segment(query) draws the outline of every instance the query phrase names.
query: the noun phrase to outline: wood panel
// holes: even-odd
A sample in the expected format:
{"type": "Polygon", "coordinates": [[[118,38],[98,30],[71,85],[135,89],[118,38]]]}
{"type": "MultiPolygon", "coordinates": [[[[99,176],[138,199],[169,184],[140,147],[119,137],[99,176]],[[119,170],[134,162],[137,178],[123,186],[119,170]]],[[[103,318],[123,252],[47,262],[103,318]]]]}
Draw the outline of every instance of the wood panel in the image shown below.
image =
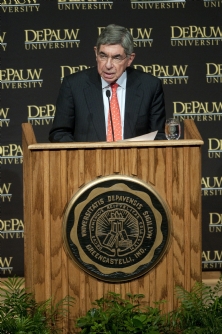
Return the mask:
{"type": "Polygon", "coordinates": [[[32,182],[29,181],[32,180],[32,169],[31,165],[32,153],[28,148],[28,145],[32,144],[36,144],[36,139],[34,134],[33,129],[29,124],[23,124],[22,129],[23,129],[22,133],[23,159],[23,197],[24,217],[24,221],[27,222],[24,227],[24,269],[26,280],[26,286],[32,288],[33,288],[33,276],[34,272],[33,265],[33,242],[34,234],[32,220],[32,204],[30,196],[32,192],[32,182]]]}
{"type": "Polygon", "coordinates": [[[37,300],[44,300],[53,295],[56,302],[68,294],[76,299],[76,304],[71,313],[69,324],[77,317],[86,313],[96,299],[100,298],[109,291],[114,291],[123,295],[129,292],[145,294],[147,302],[152,306],[155,301],[166,299],[168,303],[163,306],[164,310],[169,311],[176,307],[177,301],[174,295],[175,285],[180,285],[189,290],[196,280],[201,280],[201,199],[200,195],[201,163],[201,147],[203,143],[199,134],[192,122],[185,122],[185,140],[173,141],[161,141],[142,143],[127,142],[119,143],[97,143],[37,144],[30,124],[23,125],[24,179],[25,260],[25,273],[26,285],[31,287],[35,293],[37,300]],[[168,249],[159,263],[151,270],[140,278],[124,283],[113,283],[103,282],[89,275],[79,268],[70,258],[65,249],[62,236],[63,230],[63,217],[67,204],[82,186],[99,177],[114,174],[126,175],[136,177],[151,184],[167,204],[172,214],[172,225],[171,236],[168,249]]]}

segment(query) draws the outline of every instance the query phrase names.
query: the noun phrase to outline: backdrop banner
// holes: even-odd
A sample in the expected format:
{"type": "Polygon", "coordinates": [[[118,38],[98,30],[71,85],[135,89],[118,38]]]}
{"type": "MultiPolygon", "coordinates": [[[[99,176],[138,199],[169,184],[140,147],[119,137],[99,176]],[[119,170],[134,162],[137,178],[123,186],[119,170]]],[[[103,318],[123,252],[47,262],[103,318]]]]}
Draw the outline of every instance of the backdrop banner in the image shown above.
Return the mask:
{"type": "Polygon", "coordinates": [[[1,132],[1,177],[0,192],[1,206],[0,229],[0,277],[24,276],[24,259],[23,255],[24,239],[22,170],[23,156],[21,141],[21,123],[28,122],[33,125],[38,142],[48,142],[48,133],[54,119],[56,99],[63,77],[96,65],[95,56],[93,48],[102,29],[112,22],[129,28],[133,36],[136,56],[133,67],[158,77],[162,80],[165,97],[167,117],[175,117],[182,121],[188,118],[193,118],[204,141],[202,152],[202,177],[200,186],[202,194],[202,220],[203,240],[202,266],[205,271],[222,270],[222,245],[221,241],[222,231],[222,135],[221,129],[222,113],[222,30],[221,20],[222,8],[222,0],[212,1],[157,0],[153,1],[107,0],[1,0],[1,30],[0,34],[1,62],[0,78],[1,82],[1,118],[0,122],[1,132]]]}

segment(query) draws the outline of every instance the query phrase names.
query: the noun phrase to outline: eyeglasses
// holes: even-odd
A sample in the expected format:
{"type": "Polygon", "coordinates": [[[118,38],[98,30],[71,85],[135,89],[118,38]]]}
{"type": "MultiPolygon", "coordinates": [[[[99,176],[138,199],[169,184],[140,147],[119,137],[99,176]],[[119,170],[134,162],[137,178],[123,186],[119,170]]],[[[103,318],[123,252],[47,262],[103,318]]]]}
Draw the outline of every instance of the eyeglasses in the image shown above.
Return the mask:
{"type": "Polygon", "coordinates": [[[109,57],[105,54],[104,53],[100,53],[97,55],[100,61],[105,62],[109,60],[107,59],[111,59],[112,63],[116,63],[116,64],[120,63],[125,59],[128,57],[126,55],[123,59],[123,57],[119,55],[111,57],[109,57]]]}

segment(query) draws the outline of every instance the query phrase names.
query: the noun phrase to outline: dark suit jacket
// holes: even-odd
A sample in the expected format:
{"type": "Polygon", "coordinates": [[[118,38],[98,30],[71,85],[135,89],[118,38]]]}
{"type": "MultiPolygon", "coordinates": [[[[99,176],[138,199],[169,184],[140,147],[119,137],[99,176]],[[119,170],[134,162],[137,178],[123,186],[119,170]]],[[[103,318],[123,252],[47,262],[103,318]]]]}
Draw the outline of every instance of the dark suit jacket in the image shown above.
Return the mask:
{"type": "MultiPolygon", "coordinates": [[[[106,141],[106,135],[104,109],[101,84],[101,80],[96,67],[94,67],[68,76],[64,78],[57,101],[56,108],[56,112],[52,128],[49,134],[49,140],[52,142],[68,142],[72,141],[85,142],[91,142],[106,141]]],[[[158,130],[158,134],[157,139],[165,139],[164,133],[165,119],[165,112],[164,99],[161,81],[157,78],[149,74],[131,68],[127,68],[127,80],[125,104],[124,139],[142,135],[153,131],[158,130]]]]}

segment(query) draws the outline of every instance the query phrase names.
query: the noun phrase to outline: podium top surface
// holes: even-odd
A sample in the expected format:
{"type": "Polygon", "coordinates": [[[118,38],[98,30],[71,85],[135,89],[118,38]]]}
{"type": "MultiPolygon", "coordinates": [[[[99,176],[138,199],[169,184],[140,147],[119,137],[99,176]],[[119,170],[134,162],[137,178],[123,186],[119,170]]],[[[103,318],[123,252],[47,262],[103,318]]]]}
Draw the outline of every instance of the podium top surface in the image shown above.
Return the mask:
{"type": "Polygon", "coordinates": [[[87,143],[89,142],[67,143],[42,143],[32,144],[27,147],[31,150],[50,150],[73,149],[82,149],[89,148],[93,149],[116,148],[124,148],[129,147],[133,148],[144,147],[160,147],[183,146],[196,146],[203,145],[203,140],[197,140],[189,139],[187,140],[169,140],[171,141],[165,140],[152,141],[132,142],[134,141],[126,142],[125,141],[119,142],[114,142],[110,143],[104,142],[93,142],[87,143]]]}
{"type": "Polygon", "coordinates": [[[200,146],[204,144],[203,140],[199,133],[193,120],[184,120],[184,139],[174,140],[163,140],[141,141],[130,141],[106,142],[75,142],[53,143],[37,143],[33,129],[31,124],[27,123],[22,124],[23,135],[29,150],[52,150],[75,149],[94,149],[117,148],[127,148],[159,147],[167,147],[190,146],[200,146]]]}

